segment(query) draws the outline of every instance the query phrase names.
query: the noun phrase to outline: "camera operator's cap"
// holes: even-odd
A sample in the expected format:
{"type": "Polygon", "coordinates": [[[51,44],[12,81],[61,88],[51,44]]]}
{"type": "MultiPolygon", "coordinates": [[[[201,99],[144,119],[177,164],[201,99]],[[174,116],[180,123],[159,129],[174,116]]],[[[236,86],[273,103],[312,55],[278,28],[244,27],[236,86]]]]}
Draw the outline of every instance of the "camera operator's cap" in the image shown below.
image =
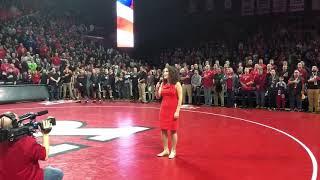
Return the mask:
{"type": "MultiPolygon", "coordinates": [[[[2,114],[1,113],[0,118],[5,117],[9,118],[12,122],[12,127],[16,127],[18,126],[18,122],[17,121],[18,117],[15,113],[11,112],[6,112],[2,114]]],[[[0,125],[1,125],[0,128],[3,128],[4,127],[4,123],[2,119],[0,125]]]]}

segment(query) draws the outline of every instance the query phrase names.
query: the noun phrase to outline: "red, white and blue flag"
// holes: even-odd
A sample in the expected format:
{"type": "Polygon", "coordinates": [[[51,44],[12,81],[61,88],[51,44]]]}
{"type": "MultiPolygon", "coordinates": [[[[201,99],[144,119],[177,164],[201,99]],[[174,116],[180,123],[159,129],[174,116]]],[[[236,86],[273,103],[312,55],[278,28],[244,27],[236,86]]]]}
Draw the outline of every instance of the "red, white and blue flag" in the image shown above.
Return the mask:
{"type": "Polygon", "coordinates": [[[134,47],[134,27],[133,29],[134,21],[134,20],[133,0],[117,0],[117,46],[120,47],[134,47]]]}

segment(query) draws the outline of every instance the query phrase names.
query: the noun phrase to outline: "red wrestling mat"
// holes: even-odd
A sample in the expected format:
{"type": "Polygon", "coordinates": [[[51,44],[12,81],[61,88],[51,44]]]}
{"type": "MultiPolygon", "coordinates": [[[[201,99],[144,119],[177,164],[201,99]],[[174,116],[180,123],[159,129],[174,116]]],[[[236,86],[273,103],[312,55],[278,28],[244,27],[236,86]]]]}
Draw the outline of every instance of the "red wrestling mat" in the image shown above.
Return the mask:
{"type": "Polygon", "coordinates": [[[51,158],[41,166],[51,165],[63,169],[66,180],[73,179],[79,180],[86,179],[107,179],[122,180],[161,179],[168,178],[172,180],[204,179],[231,180],[239,179],[254,180],[315,180],[319,177],[317,160],[319,163],[320,151],[320,116],[315,114],[284,112],[271,112],[263,110],[248,110],[221,108],[190,108],[182,110],[180,120],[179,139],[176,158],[172,160],[165,158],[157,158],[156,154],[162,151],[158,122],[159,104],[143,104],[121,103],[112,103],[96,104],[90,103],[86,104],[64,103],[50,104],[31,103],[0,106],[0,112],[11,110],[18,113],[33,112],[48,109],[51,116],[55,116],[59,120],[51,136],[51,158]]]}

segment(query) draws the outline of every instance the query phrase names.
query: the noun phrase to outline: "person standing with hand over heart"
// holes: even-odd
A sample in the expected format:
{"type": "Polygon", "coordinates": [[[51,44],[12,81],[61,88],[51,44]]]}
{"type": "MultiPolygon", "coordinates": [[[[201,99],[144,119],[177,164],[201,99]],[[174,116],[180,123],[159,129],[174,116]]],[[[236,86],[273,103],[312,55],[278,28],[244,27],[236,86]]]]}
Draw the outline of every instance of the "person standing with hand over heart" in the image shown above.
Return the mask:
{"type": "Polygon", "coordinates": [[[159,118],[160,120],[161,136],[164,150],[156,156],[160,157],[169,156],[169,160],[175,158],[176,154],[176,147],[178,139],[177,131],[178,127],[178,121],[180,113],[180,109],[182,104],[182,87],[179,81],[179,74],[178,70],[171,66],[167,66],[163,71],[163,81],[158,82],[157,87],[157,92],[156,93],[158,98],[162,97],[162,101],[161,104],[159,118]],[[169,130],[171,133],[171,137],[172,143],[171,152],[169,151],[168,142],[168,134],[169,130]]]}

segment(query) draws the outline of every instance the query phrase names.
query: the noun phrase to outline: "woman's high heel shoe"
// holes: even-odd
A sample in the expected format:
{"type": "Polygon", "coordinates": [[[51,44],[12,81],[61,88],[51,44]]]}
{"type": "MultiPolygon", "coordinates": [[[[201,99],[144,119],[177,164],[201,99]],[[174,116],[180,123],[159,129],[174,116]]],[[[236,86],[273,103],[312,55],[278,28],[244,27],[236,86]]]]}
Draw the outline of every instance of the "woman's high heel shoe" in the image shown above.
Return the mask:
{"type": "Polygon", "coordinates": [[[176,157],[176,152],[175,151],[171,151],[170,156],[169,154],[169,159],[172,159],[176,157]]]}
{"type": "Polygon", "coordinates": [[[162,157],[170,155],[169,154],[169,150],[164,150],[164,151],[156,155],[159,157],[162,157]]]}

